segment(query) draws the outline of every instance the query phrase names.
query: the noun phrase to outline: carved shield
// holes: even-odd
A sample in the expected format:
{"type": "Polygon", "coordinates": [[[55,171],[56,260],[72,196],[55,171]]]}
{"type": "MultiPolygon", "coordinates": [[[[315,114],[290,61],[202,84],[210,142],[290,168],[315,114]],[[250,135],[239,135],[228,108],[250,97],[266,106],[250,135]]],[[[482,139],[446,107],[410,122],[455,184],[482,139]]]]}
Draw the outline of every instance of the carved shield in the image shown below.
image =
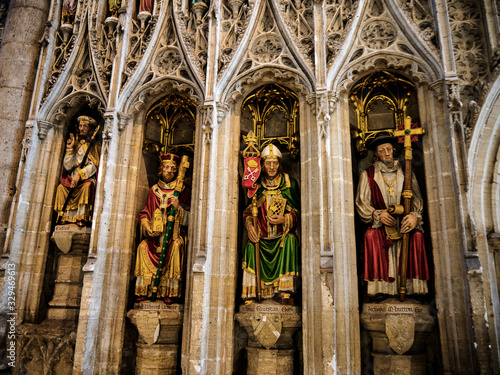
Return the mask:
{"type": "Polygon", "coordinates": [[[415,331],[415,319],[413,315],[409,314],[387,314],[385,320],[385,331],[388,337],[390,347],[397,353],[401,355],[408,351],[413,346],[415,331]]]}
{"type": "Polygon", "coordinates": [[[157,311],[143,311],[138,317],[137,315],[136,323],[139,333],[142,339],[149,345],[153,345],[158,339],[160,331],[160,324],[159,315],[157,311]]]}
{"type": "Polygon", "coordinates": [[[282,319],[281,315],[277,314],[272,314],[266,315],[256,314],[252,319],[252,326],[256,337],[260,344],[264,347],[268,349],[274,346],[278,340],[281,335],[282,327],[282,319]]]}

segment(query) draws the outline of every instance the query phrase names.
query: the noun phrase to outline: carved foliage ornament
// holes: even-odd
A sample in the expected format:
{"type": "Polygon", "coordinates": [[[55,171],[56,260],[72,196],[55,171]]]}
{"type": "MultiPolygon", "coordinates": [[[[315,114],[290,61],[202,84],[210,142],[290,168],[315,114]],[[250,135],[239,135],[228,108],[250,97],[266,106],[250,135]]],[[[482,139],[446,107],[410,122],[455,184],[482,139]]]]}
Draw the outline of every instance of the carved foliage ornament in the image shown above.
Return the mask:
{"type": "Polygon", "coordinates": [[[279,3],[279,8],[286,25],[290,32],[298,49],[312,68],[314,64],[314,8],[312,0],[299,1],[281,0],[279,3]]]}
{"type": "Polygon", "coordinates": [[[395,41],[397,34],[395,27],[390,23],[386,21],[382,20],[376,20],[369,23],[364,26],[361,32],[361,39],[367,47],[378,50],[383,49],[388,47],[395,41]]]}
{"type": "Polygon", "coordinates": [[[180,66],[182,62],[181,56],[179,52],[176,48],[166,48],[159,50],[154,59],[153,67],[157,74],[162,75],[170,75],[175,73],[180,66]]]}
{"type": "Polygon", "coordinates": [[[478,79],[484,80],[488,74],[488,64],[486,60],[487,55],[486,51],[481,12],[478,1],[474,0],[456,0],[452,1],[448,1],[448,7],[450,18],[450,25],[452,33],[457,70],[460,78],[467,84],[471,85],[478,79]]]}
{"type": "Polygon", "coordinates": [[[327,58],[327,63],[329,67],[332,64],[352,24],[353,16],[357,8],[358,2],[357,0],[326,0],[324,4],[326,20],[326,36],[327,58]]]}
{"type": "Polygon", "coordinates": [[[264,63],[268,63],[276,60],[281,54],[283,50],[283,45],[279,37],[271,34],[272,35],[264,35],[256,39],[253,44],[251,48],[251,53],[254,58],[259,62],[264,63]]]}

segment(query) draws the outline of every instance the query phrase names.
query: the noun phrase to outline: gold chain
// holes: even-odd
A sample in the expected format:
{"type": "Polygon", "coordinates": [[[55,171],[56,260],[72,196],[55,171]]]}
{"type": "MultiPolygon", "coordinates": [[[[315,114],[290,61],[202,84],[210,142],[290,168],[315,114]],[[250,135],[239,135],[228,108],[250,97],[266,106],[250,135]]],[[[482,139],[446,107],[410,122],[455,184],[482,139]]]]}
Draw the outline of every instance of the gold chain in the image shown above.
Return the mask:
{"type": "Polygon", "coordinates": [[[392,187],[393,186],[395,182],[397,177],[397,172],[396,175],[394,178],[394,179],[390,185],[385,178],[381,172],[382,177],[384,181],[389,187],[388,191],[391,197],[392,197],[393,194],[392,194],[394,190],[392,187]]]}

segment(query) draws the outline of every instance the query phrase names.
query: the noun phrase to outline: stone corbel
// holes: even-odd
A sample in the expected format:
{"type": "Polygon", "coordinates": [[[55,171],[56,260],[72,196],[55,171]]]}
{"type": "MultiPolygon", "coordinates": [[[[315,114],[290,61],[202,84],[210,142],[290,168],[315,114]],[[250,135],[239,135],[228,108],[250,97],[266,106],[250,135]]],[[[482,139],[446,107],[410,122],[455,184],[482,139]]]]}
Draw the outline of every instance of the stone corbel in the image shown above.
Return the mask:
{"type": "Polygon", "coordinates": [[[104,142],[111,140],[112,136],[112,129],[114,118],[114,112],[106,112],[103,117],[104,117],[104,127],[102,133],[104,142]]]}
{"type": "Polygon", "coordinates": [[[118,129],[121,133],[124,130],[127,125],[131,122],[132,118],[131,116],[122,112],[118,112],[117,114],[118,122],[118,129]]]}
{"type": "Polygon", "coordinates": [[[220,126],[224,120],[226,116],[229,112],[230,108],[228,104],[218,102],[216,105],[217,109],[217,126],[220,126]]]}
{"type": "Polygon", "coordinates": [[[200,108],[200,111],[202,115],[202,124],[203,136],[205,143],[209,144],[211,141],[211,136],[214,128],[213,119],[213,111],[214,109],[212,105],[207,105],[200,108]]]}
{"type": "Polygon", "coordinates": [[[39,120],[37,121],[38,129],[38,135],[39,139],[43,141],[46,137],[47,136],[48,132],[51,128],[55,127],[55,124],[46,121],[40,120],[39,120]]]}

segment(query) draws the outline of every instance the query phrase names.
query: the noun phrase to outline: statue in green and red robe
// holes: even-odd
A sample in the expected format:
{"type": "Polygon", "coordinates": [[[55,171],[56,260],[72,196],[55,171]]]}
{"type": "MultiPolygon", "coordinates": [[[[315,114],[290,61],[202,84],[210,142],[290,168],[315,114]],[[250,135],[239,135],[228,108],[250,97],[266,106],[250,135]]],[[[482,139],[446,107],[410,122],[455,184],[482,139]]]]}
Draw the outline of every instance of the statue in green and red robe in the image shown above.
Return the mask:
{"type": "Polygon", "coordinates": [[[299,275],[299,244],[296,234],[299,220],[300,196],[297,182],[283,171],[280,163],[282,155],[278,148],[274,145],[269,145],[261,152],[262,175],[257,190],[258,226],[254,227],[252,213],[252,204],[250,204],[244,212],[244,218],[249,240],[245,248],[242,266],[244,271],[243,278],[242,299],[249,300],[256,298],[255,251],[254,243],[259,242],[261,284],[262,298],[272,298],[276,296],[279,301],[284,303],[295,292],[299,275]]]}

